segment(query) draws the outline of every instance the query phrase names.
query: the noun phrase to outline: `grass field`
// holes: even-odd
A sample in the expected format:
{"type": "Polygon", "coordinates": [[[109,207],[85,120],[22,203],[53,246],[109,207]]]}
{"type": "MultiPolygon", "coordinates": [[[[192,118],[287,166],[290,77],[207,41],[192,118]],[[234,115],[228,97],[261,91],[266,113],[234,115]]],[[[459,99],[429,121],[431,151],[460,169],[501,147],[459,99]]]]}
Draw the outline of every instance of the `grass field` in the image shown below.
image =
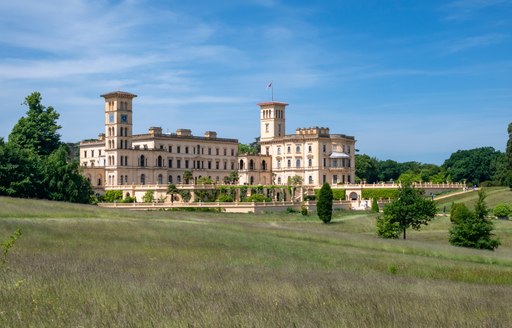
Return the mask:
{"type": "MultiPolygon", "coordinates": [[[[232,327],[512,327],[512,221],[496,221],[496,232],[503,244],[496,252],[451,247],[447,241],[448,217],[438,217],[421,232],[409,232],[407,241],[379,239],[374,234],[375,215],[355,212],[337,212],[333,224],[324,225],[314,216],[304,217],[299,214],[240,214],[173,212],[133,212],[54,202],[0,198],[0,241],[6,240],[18,226],[24,234],[10,252],[8,270],[0,270],[0,327],[232,327]]],[[[502,189],[491,196],[512,203],[512,192],[502,189]]],[[[472,192],[457,200],[471,203],[477,195],[472,192]]]]}

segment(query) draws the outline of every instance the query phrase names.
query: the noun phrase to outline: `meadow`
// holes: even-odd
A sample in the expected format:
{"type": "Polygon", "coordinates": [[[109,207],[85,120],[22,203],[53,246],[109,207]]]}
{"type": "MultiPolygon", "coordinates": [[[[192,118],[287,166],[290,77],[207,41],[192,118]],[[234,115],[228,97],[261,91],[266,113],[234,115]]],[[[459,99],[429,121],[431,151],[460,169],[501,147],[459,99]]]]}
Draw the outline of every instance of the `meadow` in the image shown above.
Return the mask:
{"type": "MultiPolygon", "coordinates": [[[[450,225],[448,217],[440,216],[421,231],[408,233],[408,240],[382,240],[375,235],[375,214],[349,211],[336,212],[333,224],[323,224],[314,215],[306,216],[296,213],[240,214],[154,211],[134,212],[55,202],[0,197],[0,241],[5,241],[18,227],[24,231],[8,255],[8,266],[0,269],[0,326],[5,327],[288,327],[512,327],[512,222],[496,220],[496,232],[503,244],[494,252],[467,249],[449,246],[447,231],[450,225]]],[[[492,197],[512,202],[512,191],[497,189],[492,197]]],[[[476,199],[476,193],[467,193],[456,200],[471,203],[476,199]]]]}

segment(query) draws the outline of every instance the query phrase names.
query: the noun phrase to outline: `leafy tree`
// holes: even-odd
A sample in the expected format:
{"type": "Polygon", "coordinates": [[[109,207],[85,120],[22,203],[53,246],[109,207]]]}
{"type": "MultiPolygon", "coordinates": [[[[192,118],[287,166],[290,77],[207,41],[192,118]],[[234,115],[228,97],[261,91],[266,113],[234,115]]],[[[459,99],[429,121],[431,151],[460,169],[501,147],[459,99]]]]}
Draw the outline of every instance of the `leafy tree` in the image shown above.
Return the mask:
{"type": "Polygon", "coordinates": [[[212,178],[205,176],[206,177],[202,177],[198,178],[198,179],[197,183],[200,184],[213,184],[214,182],[212,178]]]}
{"type": "Polygon", "coordinates": [[[469,150],[460,150],[452,154],[443,164],[443,166],[446,170],[448,175],[451,177],[452,181],[461,182],[465,179],[469,182],[475,184],[485,181],[492,180],[493,174],[493,162],[497,156],[500,156],[500,152],[495,150],[493,147],[482,147],[469,150]]]}
{"type": "Polygon", "coordinates": [[[61,144],[60,140],[60,136],[57,132],[61,127],[57,125],[57,121],[60,115],[51,106],[47,108],[41,104],[42,98],[39,92],[34,92],[26,98],[24,104],[29,107],[25,117],[20,118],[14,127],[9,137],[8,141],[19,146],[21,148],[33,150],[38,155],[46,156],[58,149],[61,144]]]}
{"type": "Polygon", "coordinates": [[[53,200],[66,201],[78,203],[90,203],[90,198],[93,194],[92,188],[88,180],[79,173],[78,161],[69,161],[69,148],[64,144],[49,155],[45,161],[44,176],[43,183],[47,190],[46,194],[48,199],[53,200]]]}
{"type": "Polygon", "coordinates": [[[179,191],[175,184],[169,184],[167,188],[167,194],[170,194],[171,196],[171,201],[173,204],[174,198],[174,194],[178,193],[179,191]]]}
{"type": "Polygon", "coordinates": [[[384,161],[380,161],[379,164],[379,168],[378,177],[379,181],[389,181],[393,180],[394,181],[398,180],[399,176],[400,176],[401,172],[400,164],[398,162],[391,160],[388,160],[384,161]]]}
{"type": "Polygon", "coordinates": [[[375,213],[379,213],[379,209],[378,200],[377,198],[373,198],[372,200],[371,211],[375,213]]]}
{"type": "Polygon", "coordinates": [[[508,161],[509,167],[512,171],[512,123],[509,123],[507,131],[509,136],[506,147],[506,156],[508,161]]]}
{"type": "Polygon", "coordinates": [[[42,173],[43,161],[34,152],[28,149],[21,149],[18,145],[10,143],[4,143],[0,145],[0,195],[4,195],[13,197],[32,198],[46,198],[43,186],[43,171],[42,173]]]}
{"type": "Polygon", "coordinates": [[[471,211],[463,204],[458,205],[453,211],[451,217],[452,227],[449,231],[450,236],[449,241],[452,245],[473,248],[494,250],[501,244],[498,238],[492,238],[493,234],[492,231],[494,227],[493,222],[486,218],[489,211],[485,203],[486,194],[482,189],[478,195],[478,200],[473,211],[471,211]]]}
{"type": "Polygon", "coordinates": [[[493,213],[496,217],[501,218],[508,218],[508,217],[512,212],[512,208],[507,204],[497,204],[493,210],[493,213]]]}
{"type": "Polygon", "coordinates": [[[364,180],[368,183],[373,183],[378,181],[379,161],[375,157],[371,157],[367,155],[363,154],[356,154],[355,158],[355,162],[356,176],[360,181],[364,180]]]}
{"type": "Polygon", "coordinates": [[[185,183],[185,184],[189,184],[189,181],[193,179],[193,175],[191,171],[187,170],[186,169],[183,173],[183,179],[185,183]]]}
{"type": "Polygon", "coordinates": [[[416,182],[420,182],[421,181],[421,177],[419,173],[414,173],[410,171],[408,171],[406,172],[401,174],[399,178],[400,183],[409,185],[416,182]]]}
{"type": "Polygon", "coordinates": [[[258,147],[255,147],[253,143],[249,144],[247,144],[239,143],[238,148],[238,153],[240,154],[255,155],[259,153],[259,151],[258,147]]]}
{"type": "MultiPolygon", "coordinates": [[[[383,220],[389,221],[389,227],[397,226],[394,223],[398,223],[400,229],[403,233],[403,239],[406,239],[406,229],[410,227],[416,230],[420,229],[422,225],[427,225],[435,216],[437,210],[433,201],[424,197],[421,190],[416,189],[405,183],[401,188],[398,189],[397,198],[383,208],[384,217],[383,220]]],[[[385,237],[384,233],[379,235],[385,237]]]]}
{"type": "Polygon", "coordinates": [[[123,197],[123,193],[122,190],[110,190],[106,191],[103,198],[105,202],[107,202],[111,203],[121,201],[123,197]]]}
{"type": "Polygon", "coordinates": [[[392,217],[388,215],[378,215],[376,223],[377,233],[380,237],[390,239],[398,239],[401,231],[401,228],[399,222],[393,221],[392,217]]]}
{"type": "Polygon", "coordinates": [[[236,171],[231,171],[229,175],[224,178],[224,183],[229,184],[236,184],[239,180],[239,173],[236,171]]]}
{"type": "Polygon", "coordinates": [[[143,196],[143,202],[146,203],[150,203],[154,201],[154,191],[152,190],[148,190],[143,196]]]}
{"type": "Polygon", "coordinates": [[[318,196],[317,207],[317,214],[320,219],[325,223],[329,223],[331,221],[332,217],[333,194],[330,186],[328,183],[324,183],[321,188],[318,196]]]}

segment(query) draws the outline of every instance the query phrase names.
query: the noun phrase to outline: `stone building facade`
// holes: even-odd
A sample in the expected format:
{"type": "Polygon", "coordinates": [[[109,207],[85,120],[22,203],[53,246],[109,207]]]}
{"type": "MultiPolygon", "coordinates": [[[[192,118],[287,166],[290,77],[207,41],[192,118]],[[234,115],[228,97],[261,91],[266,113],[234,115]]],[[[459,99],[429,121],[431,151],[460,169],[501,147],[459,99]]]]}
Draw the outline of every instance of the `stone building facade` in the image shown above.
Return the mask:
{"type": "Polygon", "coordinates": [[[164,197],[168,183],[178,184],[195,184],[203,177],[208,177],[218,184],[222,184],[232,171],[238,171],[240,185],[286,185],[291,177],[300,176],[305,186],[318,187],[325,181],[332,184],[353,183],[355,174],[354,161],[355,137],[338,134],[330,134],[328,128],[315,128],[297,129],[295,134],[285,135],[286,109],[287,103],[275,102],[260,103],[260,133],[261,155],[238,154],[238,139],[219,138],[215,131],[206,131],[203,136],[194,136],[190,129],[179,129],[174,133],[163,133],[161,127],[150,127],[148,133],[133,135],[133,99],[138,96],[127,92],[118,91],[101,95],[105,100],[104,118],[105,132],[100,134],[97,139],[80,142],[80,163],[84,174],[90,181],[96,192],[101,194],[108,190],[123,190],[124,195],[134,196],[140,199],[147,190],[155,190],[157,198],[164,197]],[[186,182],[184,174],[187,170],[192,173],[192,179],[186,182]]]}

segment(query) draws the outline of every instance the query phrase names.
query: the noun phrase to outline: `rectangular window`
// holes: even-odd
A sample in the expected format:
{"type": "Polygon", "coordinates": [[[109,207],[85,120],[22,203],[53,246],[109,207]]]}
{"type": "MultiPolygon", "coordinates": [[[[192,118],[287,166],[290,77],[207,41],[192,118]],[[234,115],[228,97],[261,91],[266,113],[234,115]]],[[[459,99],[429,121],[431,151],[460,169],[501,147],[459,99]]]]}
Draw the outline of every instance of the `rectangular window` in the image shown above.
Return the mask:
{"type": "Polygon", "coordinates": [[[301,153],[301,149],[300,145],[296,145],[296,153],[300,154],[301,153]]]}
{"type": "Polygon", "coordinates": [[[91,153],[91,157],[94,157],[94,150],[92,150],[91,153]]]}
{"type": "Polygon", "coordinates": [[[224,170],[227,170],[227,162],[224,162],[224,170]]]}
{"type": "Polygon", "coordinates": [[[323,183],[326,183],[326,175],[323,175],[323,183]]]}
{"type": "Polygon", "coordinates": [[[211,149],[209,146],[208,151],[208,155],[211,155],[211,149]]]}
{"type": "Polygon", "coordinates": [[[326,144],[323,144],[323,152],[325,153],[327,151],[326,148],[326,144]]]}
{"type": "Polygon", "coordinates": [[[218,171],[220,166],[218,165],[220,165],[218,161],[216,163],[216,168],[218,171]]]}
{"type": "Polygon", "coordinates": [[[219,153],[219,148],[216,148],[216,154],[218,157],[219,153]]]}
{"type": "Polygon", "coordinates": [[[168,162],[168,167],[171,168],[172,168],[173,164],[173,160],[171,159],[169,159],[168,162]]]}
{"type": "Polygon", "coordinates": [[[312,159],[308,159],[308,166],[311,167],[312,167],[312,159]]]}
{"type": "Polygon", "coordinates": [[[234,149],[231,149],[231,156],[235,156],[235,154],[233,153],[235,153],[234,149]]]}
{"type": "Polygon", "coordinates": [[[277,149],[277,154],[280,155],[281,153],[281,149],[279,146],[277,149]]]}
{"type": "Polygon", "coordinates": [[[311,153],[312,151],[312,145],[308,145],[308,152],[311,153]]]}
{"type": "Polygon", "coordinates": [[[325,157],[323,160],[323,167],[325,168],[327,166],[327,162],[325,157]]]}
{"type": "Polygon", "coordinates": [[[300,159],[296,159],[296,168],[300,168],[301,166],[301,160],[300,159]]]}
{"type": "Polygon", "coordinates": [[[333,159],[332,162],[332,167],[337,167],[338,161],[337,163],[337,159],[333,159]]]}
{"type": "Polygon", "coordinates": [[[172,145],[169,145],[168,149],[169,153],[172,153],[172,145]]]}
{"type": "Polygon", "coordinates": [[[235,165],[234,162],[231,162],[231,170],[234,170],[235,169],[235,165]]]}
{"type": "Polygon", "coordinates": [[[291,146],[287,146],[287,152],[288,154],[291,153],[291,146]]]}
{"type": "Polygon", "coordinates": [[[189,146],[185,147],[185,153],[188,154],[189,152],[189,147],[187,147],[189,146]]]}
{"type": "Polygon", "coordinates": [[[208,161],[207,165],[208,163],[207,168],[210,169],[211,169],[211,161],[208,161]]]}
{"type": "Polygon", "coordinates": [[[290,168],[291,168],[291,161],[289,158],[287,161],[287,167],[290,168]]]}
{"type": "Polygon", "coordinates": [[[98,156],[101,156],[101,150],[97,151],[99,152],[98,156]]]}
{"type": "Polygon", "coordinates": [[[188,169],[189,167],[189,160],[185,160],[185,168],[188,169]]]}
{"type": "Polygon", "coordinates": [[[177,146],[177,153],[180,153],[181,151],[181,146],[177,146]]]}
{"type": "Polygon", "coordinates": [[[281,161],[279,160],[277,160],[277,168],[281,168],[281,161]]]}
{"type": "Polygon", "coordinates": [[[84,158],[88,157],[87,156],[87,151],[84,151],[84,158]]]}
{"type": "Polygon", "coordinates": [[[177,162],[177,168],[181,168],[181,160],[178,159],[177,162]]]}
{"type": "Polygon", "coordinates": [[[337,175],[333,175],[333,184],[337,184],[338,183],[338,179],[337,175]]]}
{"type": "Polygon", "coordinates": [[[310,175],[308,179],[309,184],[313,184],[313,177],[310,175]]]}
{"type": "Polygon", "coordinates": [[[227,149],[225,148],[224,147],[223,152],[224,156],[227,156],[227,149]]]}
{"type": "Polygon", "coordinates": [[[351,153],[351,149],[350,146],[347,145],[347,153],[350,154],[351,153]]]}
{"type": "Polygon", "coordinates": [[[268,156],[270,152],[270,147],[266,147],[266,155],[268,156]]]}

